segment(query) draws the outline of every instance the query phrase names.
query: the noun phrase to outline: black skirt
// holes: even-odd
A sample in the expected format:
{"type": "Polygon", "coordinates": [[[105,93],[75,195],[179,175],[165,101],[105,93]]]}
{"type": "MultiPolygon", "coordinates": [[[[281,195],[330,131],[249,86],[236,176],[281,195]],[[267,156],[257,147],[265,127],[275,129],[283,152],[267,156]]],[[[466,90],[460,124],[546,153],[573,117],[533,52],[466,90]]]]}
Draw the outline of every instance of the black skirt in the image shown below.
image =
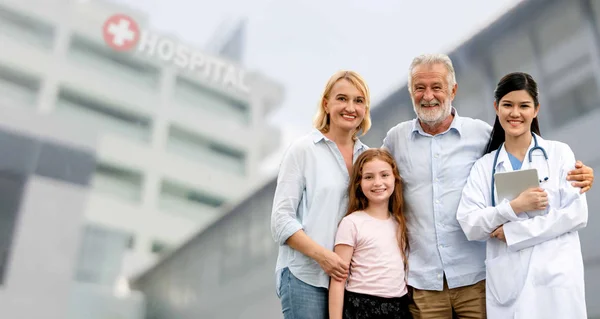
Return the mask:
{"type": "Polygon", "coordinates": [[[344,296],[344,305],[343,309],[344,319],[412,319],[412,316],[409,310],[409,299],[408,294],[397,298],[386,298],[352,292],[346,290],[344,296]]]}

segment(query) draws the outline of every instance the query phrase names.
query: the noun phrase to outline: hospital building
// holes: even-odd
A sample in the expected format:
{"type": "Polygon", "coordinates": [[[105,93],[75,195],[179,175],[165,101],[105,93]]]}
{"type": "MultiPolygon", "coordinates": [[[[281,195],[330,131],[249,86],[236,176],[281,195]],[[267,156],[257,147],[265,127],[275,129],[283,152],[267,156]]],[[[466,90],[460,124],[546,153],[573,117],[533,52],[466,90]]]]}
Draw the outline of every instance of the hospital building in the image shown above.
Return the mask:
{"type": "Polygon", "coordinates": [[[209,52],[153,28],[146,15],[128,7],[104,0],[0,0],[0,144],[3,154],[0,159],[0,182],[2,217],[0,224],[0,317],[21,318],[143,318],[144,297],[129,290],[127,279],[147,269],[229,211],[232,204],[248,196],[262,181],[259,168],[264,159],[279,147],[280,131],[266,122],[268,116],[281,105],[284,97],[283,86],[267,75],[242,65],[245,23],[235,25],[215,38],[209,52]],[[115,290],[123,294],[115,300],[115,290]],[[26,291],[39,292],[28,297],[26,291]]]}

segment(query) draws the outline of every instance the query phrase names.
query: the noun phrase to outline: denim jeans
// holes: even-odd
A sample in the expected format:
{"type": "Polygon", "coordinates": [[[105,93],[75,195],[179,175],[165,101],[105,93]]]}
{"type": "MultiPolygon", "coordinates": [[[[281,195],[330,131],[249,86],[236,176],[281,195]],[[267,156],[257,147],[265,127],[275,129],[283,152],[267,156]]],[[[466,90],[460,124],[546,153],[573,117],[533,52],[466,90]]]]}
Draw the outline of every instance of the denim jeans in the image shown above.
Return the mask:
{"type": "Polygon", "coordinates": [[[298,279],[290,272],[288,268],[284,268],[281,275],[280,297],[284,319],[328,319],[328,290],[325,288],[311,286],[298,279]]]}

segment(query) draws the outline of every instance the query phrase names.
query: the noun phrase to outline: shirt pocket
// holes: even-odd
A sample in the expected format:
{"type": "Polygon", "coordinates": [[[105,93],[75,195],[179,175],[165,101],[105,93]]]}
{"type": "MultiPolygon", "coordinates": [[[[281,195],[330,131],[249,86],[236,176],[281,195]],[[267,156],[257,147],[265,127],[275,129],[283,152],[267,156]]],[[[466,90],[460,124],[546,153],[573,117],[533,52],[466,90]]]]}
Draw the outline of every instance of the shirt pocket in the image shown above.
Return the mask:
{"type": "Polygon", "coordinates": [[[492,259],[486,259],[486,281],[487,299],[492,299],[497,305],[507,306],[513,303],[518,297],[524,286],[527,272],[521,263],[519,254],[508,252],[492,259]]]}

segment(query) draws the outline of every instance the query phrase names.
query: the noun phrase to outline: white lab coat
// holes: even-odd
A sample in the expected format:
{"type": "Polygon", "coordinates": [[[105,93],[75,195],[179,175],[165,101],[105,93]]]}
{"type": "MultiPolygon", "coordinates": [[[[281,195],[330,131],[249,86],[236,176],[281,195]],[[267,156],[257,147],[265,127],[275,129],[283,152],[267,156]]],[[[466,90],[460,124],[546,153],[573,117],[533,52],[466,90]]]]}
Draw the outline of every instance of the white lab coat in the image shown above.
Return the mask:
{"type": "MultiPolygon", "coordinates": [[[[574,319],[587,319],[584,285],[584,271],[579,238],[577,230],[587,226],[588,210],[585,194],[579,194],[580,189],[572,186],[566,179],[567,172],[574,168],[575,158],[569,146],[560,142],[545,140],[536,135],[539,145],[546,150],[548,157],[548,166],[540,150],[534,151],[531,165],[526,154],[521,169],[536,168],[540,179],[548,175],[548,181],[541,184],[548,194],[549,206],[544,215],[532,217],[522,214],[516,215],[509,204],[509,200],[496,197],[496,207],[492,207],[491,192],[492,168],[495,152],[487,154],[475,163],[463,192],[457,215],[457,219],[469,240],[487,241],[486,262],[486,295],[487,317],[491,319],[523,318],[532,319],[565,318],[574,319]],[[495,238],[490,238],[490,233],[503,224],[507,243],[495,238]]],[[[497,160],[496,172],[512,171],[512,165],[503,146],[497,160]]],[[[533,139],[529,149],[534,146],[533,139]]]]}

